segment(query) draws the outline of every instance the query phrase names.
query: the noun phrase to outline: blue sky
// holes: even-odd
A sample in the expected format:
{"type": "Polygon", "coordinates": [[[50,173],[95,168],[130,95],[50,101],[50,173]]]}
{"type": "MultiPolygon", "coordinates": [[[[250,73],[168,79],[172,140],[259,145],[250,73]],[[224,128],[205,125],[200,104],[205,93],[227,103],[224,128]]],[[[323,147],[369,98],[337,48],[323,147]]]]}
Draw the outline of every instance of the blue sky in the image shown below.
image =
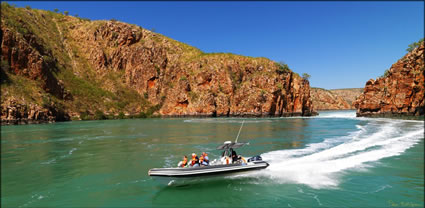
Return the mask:
{"type": "Polygon", "coordinates": [[[294,71],[300,74],[309,72],[311,86],[329,89],[363,87],[368,79],[378,77],[395,62],[406,54],[405,50],[409,44],[424,37],[424,2],[285,2],[211,2],[98,2],[65,2],[8,2],[21,7],[28,5],[33,8],[49,10],[57,9],[94,20],[116,19],[121,21],[139,25],[148,29],[154,28],[156,32],[198,48],[205,52],[226,52],[255,57],[265,57],[277,61],[284,61],[294,71]]]}

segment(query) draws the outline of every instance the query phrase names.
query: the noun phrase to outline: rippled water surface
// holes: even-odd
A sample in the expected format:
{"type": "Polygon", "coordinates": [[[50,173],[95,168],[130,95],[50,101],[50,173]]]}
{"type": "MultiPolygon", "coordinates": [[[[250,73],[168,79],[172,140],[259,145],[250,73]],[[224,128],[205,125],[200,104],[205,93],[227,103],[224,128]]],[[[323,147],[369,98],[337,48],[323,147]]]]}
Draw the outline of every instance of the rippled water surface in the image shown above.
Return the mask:
{"type": "Polygon", "coordinates": [[[250,142],[249,146],[239,149],[238,153],[247,156],[260,155],[271,164],[263,170],[175,186],[167,186],[147,175],[148,170],[155,167],[175,167],[183,154],[208,152],[211,159],[218,157],[219,152],[215,151],[216,146],[227,140],[234,140],[242,122],[242,118],[166,119],[84,121],[37,125],[3,126],[1,130],[1,207],[172,207],[176,206],[197,207],[328,207],[332,206],[371,207],[424,207],[424,121],[355,118],[354,111],[330,111],[313,118],[276,118],[246,119],[239,141],[250,142]]]}

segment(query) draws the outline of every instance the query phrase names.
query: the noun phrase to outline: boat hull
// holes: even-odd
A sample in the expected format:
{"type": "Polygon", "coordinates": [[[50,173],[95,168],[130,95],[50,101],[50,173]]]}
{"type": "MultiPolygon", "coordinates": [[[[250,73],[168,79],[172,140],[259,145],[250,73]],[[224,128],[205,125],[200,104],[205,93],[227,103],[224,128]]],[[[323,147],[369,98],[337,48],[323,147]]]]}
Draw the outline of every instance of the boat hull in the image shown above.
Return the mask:
{"type": "Polygon", "coordinates": [[[188,178],[202,176],[208,176],[228,174],[255,170],[267,168],[270,165],[264,161],[254,161],[244,165],[238,164],[220,165],[206,166],[202,167],[186,168],[155,168],[148,171],[149,176],[159,177],[174,178],[188,178]]]}

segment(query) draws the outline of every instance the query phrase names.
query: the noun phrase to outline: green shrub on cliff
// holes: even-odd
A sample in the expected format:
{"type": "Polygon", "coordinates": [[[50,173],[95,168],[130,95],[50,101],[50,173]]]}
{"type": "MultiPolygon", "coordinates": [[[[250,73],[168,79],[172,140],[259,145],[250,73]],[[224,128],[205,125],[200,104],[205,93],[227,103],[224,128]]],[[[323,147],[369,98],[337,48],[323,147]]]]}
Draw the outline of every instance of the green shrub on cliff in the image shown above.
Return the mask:
{"type": "Polygon", "coordinates": [[[410,52],[414,50],[415,48],[419,47],[424,40],[424,38],[420,39],[418,42],[414,42],[411,44],[409,44],[407,49],[405,50],[409,52],[410,52]]]}
{"type": "Polygon", "coordinates": [[[194,102],[198,101],[199,95],[196,93],[192,91],[191,91],[187,94],[189,94],[189,98],[190,97],[192,102],[194,102]]]}
{"type": "Polygon", "coordinates": [[[98,110],[96,110],[94,118],[96,120],[103,120],[107,119],[107,118],[102,111],[98,110]]]}
{"type": "Polygon", "coordinates": [[[80,112],[80,119],[83,120],[90,120],[91,118],[88,113],[84,111],[85,112],[80,112]]]}
{"type": "Polygon", "coordinates": [[[149,116],[144,112],[139,112],[139,114],[134,117],[136,118],[146,118],[149,116]]]}
{"type": "Polygon", "coordinates": [[[120,119],[124,119],[125,118],[125,114],[122,112],[120,112],[117,118],[120,119]]]}
{"type": "Polygon", "coordinates": [[[187,77],[186,76],[182,76],[180,79],[180,81],[187,81],[187,77]]]}
{"type": "Polygon", "coordinates": [[[2,70],[7,71],[9,71],[10,67],[9,62],[6,60],[1,60],[0,66],[2,70]]]}
{"type": "Polygon", "coordinates": [[[279,73],[283,73],[291,71],[290,70],[288,66],[285,62],[281,61],[279,62],[276,63],[276,64],[278,68],[276,71],[279,73]]]}
{"type": "Polygon", "coordinates": [[[388,76],[390,72],[389,73],[389,69],[385,70],[384,74],[379,77],[382,78],[383,78],[388,76]]]}
{"type": "Polygon", "coordinates": [[[304,80],[309,80],[311,76],[311,75],[308,74],[308,73],[304,73],[303,72],[302,77],[304,80]]]}

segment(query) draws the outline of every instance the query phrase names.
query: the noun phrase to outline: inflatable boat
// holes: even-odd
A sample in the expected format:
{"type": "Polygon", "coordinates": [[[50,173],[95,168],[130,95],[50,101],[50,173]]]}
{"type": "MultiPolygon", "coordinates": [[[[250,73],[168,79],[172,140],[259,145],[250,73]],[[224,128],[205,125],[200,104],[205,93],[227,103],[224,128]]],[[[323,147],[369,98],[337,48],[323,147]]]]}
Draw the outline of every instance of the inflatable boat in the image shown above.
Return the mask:
{"type": "Polygon", "coordinates": [[[175,168],[153,168],[148,171],[149,176],[170,177],[177,177],[175,178],[184,177],[193,177],[207,175],[215,175],[235,173],[236,172],[249,171],[267,168],[269,165],[268,163],[262,160],[260,156],[256,156],[247,160],[247,163],[239,162],[228,164],[212,164],[207,166],[180,168],[181,167],[175,168]]]}
{"type": "Polygon", "coordinates": [[[190,167],[162,168],[154,168],[149,170],[148,173],[149,176],[165,178],[187,178],[203,176],[210,176],[228,174],[239,172],[252,171],[266,168],[270,165],[268,163],[262,160],[261,156],[257,156],[251,157],[247,160],[243,157],[237,157],[236,152],[233,150],[248,144],[249,143],[238,143],[237,141],[244,123],[243,121],[240,129],[237,136],[235,142],[227,141],[223,144],[218,146],[216,149],[222,151],[221,159],[217,161],[218,160],[211,161],[209,165],[203,166],[190,167]]]}

